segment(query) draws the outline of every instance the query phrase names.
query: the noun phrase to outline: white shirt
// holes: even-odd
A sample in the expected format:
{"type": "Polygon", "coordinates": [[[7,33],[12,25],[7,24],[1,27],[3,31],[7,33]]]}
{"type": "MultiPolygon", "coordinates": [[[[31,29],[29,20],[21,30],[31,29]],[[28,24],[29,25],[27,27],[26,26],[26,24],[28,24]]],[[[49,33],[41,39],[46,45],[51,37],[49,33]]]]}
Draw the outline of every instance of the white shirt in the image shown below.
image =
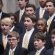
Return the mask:
{"type": "Polygon", "coordinates": [[[28,49],[29,41],[34,30],[34,28],[30,29],[32,30],[26,31],[26,33],[24,35],[22,45],[22,47],[28,49]],[[27,34],[29,35],[26,35],[27,34]]]}
{"type": "Polygon", "coordinates": [[[43,18],[44,12],[45,12],[45,8],[40,7],[39,16],[39,18],[43,18]]]}
{"type": "Polygon", "coordinates": [[[11,33],[15,27],[14,25],[10,30],[11,33]]]}
{"type": "Polygon", "coordinates": [[[39,51],[38,49],[38,54],[36,55],[40,55],[40,54],[45,47],[43,46],[39,51]]]}
{"type": "Polygon", "coordinates": [[[19,18],[19,23],[21,19],[21,18],[25,11],[25,9],[20,10],[22,9],[20,9],[19,18]]]}
{"type": "Polygon", "coordinates": [[[0,18],[1,20],[2,13],[1,11],[0,14],[0,18]]]}

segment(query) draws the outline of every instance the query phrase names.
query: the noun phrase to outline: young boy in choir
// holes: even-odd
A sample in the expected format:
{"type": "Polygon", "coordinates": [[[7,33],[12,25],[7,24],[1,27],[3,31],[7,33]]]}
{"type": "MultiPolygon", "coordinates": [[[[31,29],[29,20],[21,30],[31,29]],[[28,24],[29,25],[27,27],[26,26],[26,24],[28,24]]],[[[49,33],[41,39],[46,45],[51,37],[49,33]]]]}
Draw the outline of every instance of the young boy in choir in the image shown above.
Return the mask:
{"type": "Polygon", "coordinates": [[[34,43],[35,51],[33,51],[29,54],[32,55],[46,55],[46,50],[45,45],[46,39],[46,35],[45,35],[41,32],[39,32],[35,34],[34,39],[34,43]]]}
{"type": "Polygon", "coordinates": [[[39,32],[43,32],[43,34],[47,35],[46,40],[46,44],[45,45],[46,49],[48,49],[52,47],[51,45],[50,36],[48,32],[47,31],[47,23],[46,19],[45,19],[41,18],[43,19],[38,19],[36,24],[36,28],[37,28],[39,32]]]}
{"type": "Polygon", "coordinates": [[[4,50],[5,49],[7,44],[7,40],[8,32],[9,34],[11,27],[12,29],[12,22],[10,18],[11,17],[6,17],[2,19],[1,22],[1,27],[2,31],[0,35],[2,37],[0,37],[2,45],[4,46],[4,50]]]}
{"type": "Polygon", "coordinates": [[[34,50],[33,39],[34,35],[37,31],[34,27],[36,23],[36,16],[34,15],[26,15],[24,19],[24,25],[26,29],[26,33],[25,31],[22,38],[22,47],[26,49],[28,49],[29,52],[34,50]]]}
{"type": "MultiPolygon", "coordinates": [[[[1,26],[2,32],[0,34],[0,44],[2,47],[0,49],[2,49],[3,53],[6,48],[7,42],[7,37],[10,30],[12,26],[12,22],[10,18],[8,17],[4,18],[1,20],[1,26]]],[[[2,55],[4,53],[0,54],[2,55]]]]}
{"type": "Polygon", "coordinates": [[[6,48],[4,55],[27,55],[27,50],[25,50],[25,49],[20,47],[20,36],[18,32],[14,31],[13,31],[9,33],[7,39],[8,37],[8,42],[9,46],[10,47],[6,48]]]}
{"type": "Polygon", "coordinates": [[[16,25],[17,21],[17,18],[15,14],[11,13],[10,12],[10,17],[13,23],[13,25],[17,26],[16,25]]]}
{"type": "Polygon", "coordinates": [[[46,19],[42,18],[43,19],[38,19],[36,23],[36,28],[37,28],[39,32],[43,32],[45,35],[47,32],[47,23],[46,19]]]}
{"type": "Polygon", "coordinates": [[[19,32],[19,27],[18,29],[16,23],[17,25],[17,18],[15,14],[11,13],[10,14],[10,18],[12,21],[12,27],[10,31],[14,31],[12,30],[19,32]]]}
{"type": "Polygon", "coordinates": [[[25,8],[25,13],[29,15],[35,14],[36,10],[36,8],[34,4],[28,4],[25,8]]]}
{"type": "Polygon", "coordinates": [[[1,27],[2,31],[0,35],[2,37],[0,37],[2,45],[3,45],[5,50],[7,43],[7,39],[8,33],[14,31],[12,30],[16,31],[16,28],[11,28],[13,27],[13,23],[10,17],[6,17],[2,19],[1,22],[1,27]]]}

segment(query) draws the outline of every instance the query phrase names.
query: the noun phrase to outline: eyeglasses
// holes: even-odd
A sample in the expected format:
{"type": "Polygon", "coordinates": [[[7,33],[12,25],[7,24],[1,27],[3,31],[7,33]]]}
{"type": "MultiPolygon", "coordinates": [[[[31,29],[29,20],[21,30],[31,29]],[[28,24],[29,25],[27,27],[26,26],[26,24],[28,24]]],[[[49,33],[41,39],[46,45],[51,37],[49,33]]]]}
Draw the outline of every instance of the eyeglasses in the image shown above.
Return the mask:
{"type": "Polygon", "coordinates": [[[9,39],[8,37],[8,41],[14,41],[18,39],[9,39]]]}

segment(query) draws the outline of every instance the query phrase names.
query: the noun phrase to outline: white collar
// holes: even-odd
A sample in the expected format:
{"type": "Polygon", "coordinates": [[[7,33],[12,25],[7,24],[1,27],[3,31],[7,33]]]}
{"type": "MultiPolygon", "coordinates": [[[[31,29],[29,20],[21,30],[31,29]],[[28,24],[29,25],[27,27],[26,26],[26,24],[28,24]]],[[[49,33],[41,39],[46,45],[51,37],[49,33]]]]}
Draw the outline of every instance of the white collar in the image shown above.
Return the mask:
{"type": "Polygon", "coordinates": [[[48,16],[50,17],[54,17],[55,15],[55,13],[53,13],[52,16],[48,16]]]}
{"type": "Polygon", "coordinates": [[[15,27],[14,25],[10,30],[11,33],[15,27]]]}
{"type": "Polygon", "coordinates": [[[41,6],[40,9],[45,10],[46,8],[47,7],[42,8],[41,6]]]}
{"type": "Polygon", "coordinates": [[[22,9],[22,11],[20,8],[20,12],[24,12],[25,10],[26,9],[22,9]]]}
{"type": "Polygon", "coordinates": [[[34,27],[32,27],[32,29],[28,31],[26,29],[26,32],[30,32],[34,31],[34,27]]]}
{"type": "Polygon", "coordinates": [[[7,38],[8,34],[7,35],[3,35],[2,33],[3,38],[7,38]]]}

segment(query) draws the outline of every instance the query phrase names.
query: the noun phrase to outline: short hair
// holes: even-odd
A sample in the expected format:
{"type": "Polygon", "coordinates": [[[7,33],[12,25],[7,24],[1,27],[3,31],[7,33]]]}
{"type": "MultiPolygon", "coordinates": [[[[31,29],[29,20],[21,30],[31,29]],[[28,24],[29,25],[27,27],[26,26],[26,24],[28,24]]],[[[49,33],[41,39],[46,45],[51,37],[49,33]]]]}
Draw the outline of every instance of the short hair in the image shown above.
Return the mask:
{"type": "Polygon", "coordinates": [[[19,33],[15,31],[12,31],[11,33],[10,31],[7,38],[16,37],[17,39],[17,41],[20,37],[19,33]]]}
{"type": "MultiPolygon", "coordinates": [[[[29,1],[30,0],[25,0],[25,3],[26,1],[28,5],[29,1]]],[[[18,0],[18,1],[19,1],[20,0],[18,0]]]]}
{"type": "Polygon", "coordinates": [[[6,17],[2,19],[1,22],[1,26],[3,24],[7,24],[12,25],[12,19],[11,21],[10,17],[6,17]]]}
{"type": "Polygon", "coordinates": [[[16,14],[12,13],[9,13],[10,17],[13,16],[14,16],[14,20],[16,21],[17,24],[17,19],[18,21],[16,14]]]}
{"type": "Polygon", "coordinates": [[[52,2],[55,8],[55,0],[47,0],[46,3],[48,2],[52,2]]]}
{"type": "Polygon", "coordinates": [[[29,4],[24,8],[32,7],[34,10],[35,12],[36,10],[36,8],[34,4],[29,4]]]}
{"type": "Polygon", "coordinates": [[[55,29],[52,29],[51,34],[51,35],[54,34],[55,36],[55,29]]]}
{"type": "Polygon", "coordinates": [[[47,20],[44,18],[38,18],[37,22],[40,20],[44,21],[46,26],[47,26],[47,20]]]}
{"type": "MultiPolygon", "coordinates": [[[[25,17],[25,18],[28,17],[33,21],[31,22],[36,22],[37,20],[36,14],[35,16],[34,14],[30,15],[26,14],[25,17]]],[[[25,19],[24,18],[24,20],[25,20],[25,19]]]]}
{"type": "Polygon", "coordinates": [[[46,35],[42,32],[37,32],[34,36],[34,40],[41,39],[43,41],[47,40],[46,39],[46,35]]]}

